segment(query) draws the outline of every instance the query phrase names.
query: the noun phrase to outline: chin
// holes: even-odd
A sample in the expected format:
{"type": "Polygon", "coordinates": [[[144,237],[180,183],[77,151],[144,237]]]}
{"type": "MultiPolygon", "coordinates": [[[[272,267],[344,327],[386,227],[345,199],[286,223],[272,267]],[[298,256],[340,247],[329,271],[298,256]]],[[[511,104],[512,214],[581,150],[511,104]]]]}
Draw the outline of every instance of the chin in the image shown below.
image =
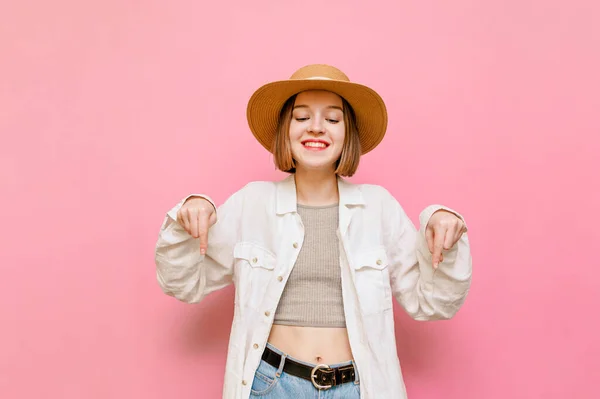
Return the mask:
{"type": "Polygon", "coordinates": [[[306,170],[315,171],[330,171],[333,173],[335,170],[335,163],[333,162],[321,163],[323,162],[304,162],[300,161],[296,164],[301,168],[306,170]]]}
{"type": "Polygon", "coordinates": [[[292,153],[297,165],[304,169],[309,170],[313,170],[317,171],[328,170],[335,171],[335,166],[337,158],[331,157],[331,154],[308,154],[300,152],[300,154],[293,152],[292,153]]]}

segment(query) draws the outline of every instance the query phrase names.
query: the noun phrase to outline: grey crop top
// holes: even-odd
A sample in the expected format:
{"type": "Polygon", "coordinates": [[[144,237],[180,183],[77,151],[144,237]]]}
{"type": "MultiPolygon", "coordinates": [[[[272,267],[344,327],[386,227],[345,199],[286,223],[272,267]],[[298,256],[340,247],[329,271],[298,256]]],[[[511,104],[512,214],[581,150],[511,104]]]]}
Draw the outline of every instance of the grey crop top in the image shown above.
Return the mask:
{"type": "Polygon", "coordinates": [[[306,206],[298,204],[297,208],[305,229],[305,236],[303,245],[284,289],[274,317],[274,324],[298,326],[327,327],[346,327],[343,305],[341,282],[341,273],[339,259],[339,245],[336,233],[339,219],[338,205],[319,207],[306,206]]]}

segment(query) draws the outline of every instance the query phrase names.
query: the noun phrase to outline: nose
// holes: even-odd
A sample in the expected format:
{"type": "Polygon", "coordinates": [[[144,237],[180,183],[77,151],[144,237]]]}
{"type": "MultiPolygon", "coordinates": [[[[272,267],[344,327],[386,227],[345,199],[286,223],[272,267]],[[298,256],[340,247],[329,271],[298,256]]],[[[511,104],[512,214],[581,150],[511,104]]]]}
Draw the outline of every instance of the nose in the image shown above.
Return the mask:
{"type": "Polygon", "coordinates": [[[324,127],[322,121],[318,118],[313,118],[311,123],[308,128],[308,132],[314,133],[317,134],[322,134],[325,132],[324,127]]]}

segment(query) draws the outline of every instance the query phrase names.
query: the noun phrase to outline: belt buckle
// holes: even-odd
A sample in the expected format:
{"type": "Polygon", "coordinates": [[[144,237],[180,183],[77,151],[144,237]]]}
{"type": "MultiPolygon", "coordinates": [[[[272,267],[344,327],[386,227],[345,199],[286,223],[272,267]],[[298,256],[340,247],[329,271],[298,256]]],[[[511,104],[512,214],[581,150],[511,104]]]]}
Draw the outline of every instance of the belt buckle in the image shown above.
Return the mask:
{"type": "MultiPolygon", "coordinates": [[[[316,377],[316,374],[315,374],[318,369],[330,369],[329,365],[323,364],[318,364],[312,369],[311,374],[311,381],[312,383],[317,389],[322,390],[326,390],[332,387],[334,385],[319,385],[319,383],[315,381],[316,377]]],[[[335,375],[334,373],[334,377],[335,379],[335,375]]]]}

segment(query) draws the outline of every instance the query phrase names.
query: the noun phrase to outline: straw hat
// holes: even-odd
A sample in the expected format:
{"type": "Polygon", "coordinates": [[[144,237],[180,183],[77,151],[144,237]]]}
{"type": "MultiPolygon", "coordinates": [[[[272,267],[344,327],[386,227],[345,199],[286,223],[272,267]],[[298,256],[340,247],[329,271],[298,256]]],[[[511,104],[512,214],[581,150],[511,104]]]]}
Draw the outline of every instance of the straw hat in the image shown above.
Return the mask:
{"type": "Polygon", "coordinates": [[[304,66],[298,70],[287,80],[277,81],[265,84],[254,92],[248,103],[247,110],[247,118],[250,129],[256,138],[268,151],[272,151],[280,113],[283,106],[290,97],[300,92],[308,90],[326,90],[337,94],[346,100],[351,106],[355,113],[362,155],[377,147],[383,138],[387,127],[387,111],[383,100],[372,88],[356,83],[350,82],[349,78],[340,70],[332,66],[320,64],[304,66]]]}

